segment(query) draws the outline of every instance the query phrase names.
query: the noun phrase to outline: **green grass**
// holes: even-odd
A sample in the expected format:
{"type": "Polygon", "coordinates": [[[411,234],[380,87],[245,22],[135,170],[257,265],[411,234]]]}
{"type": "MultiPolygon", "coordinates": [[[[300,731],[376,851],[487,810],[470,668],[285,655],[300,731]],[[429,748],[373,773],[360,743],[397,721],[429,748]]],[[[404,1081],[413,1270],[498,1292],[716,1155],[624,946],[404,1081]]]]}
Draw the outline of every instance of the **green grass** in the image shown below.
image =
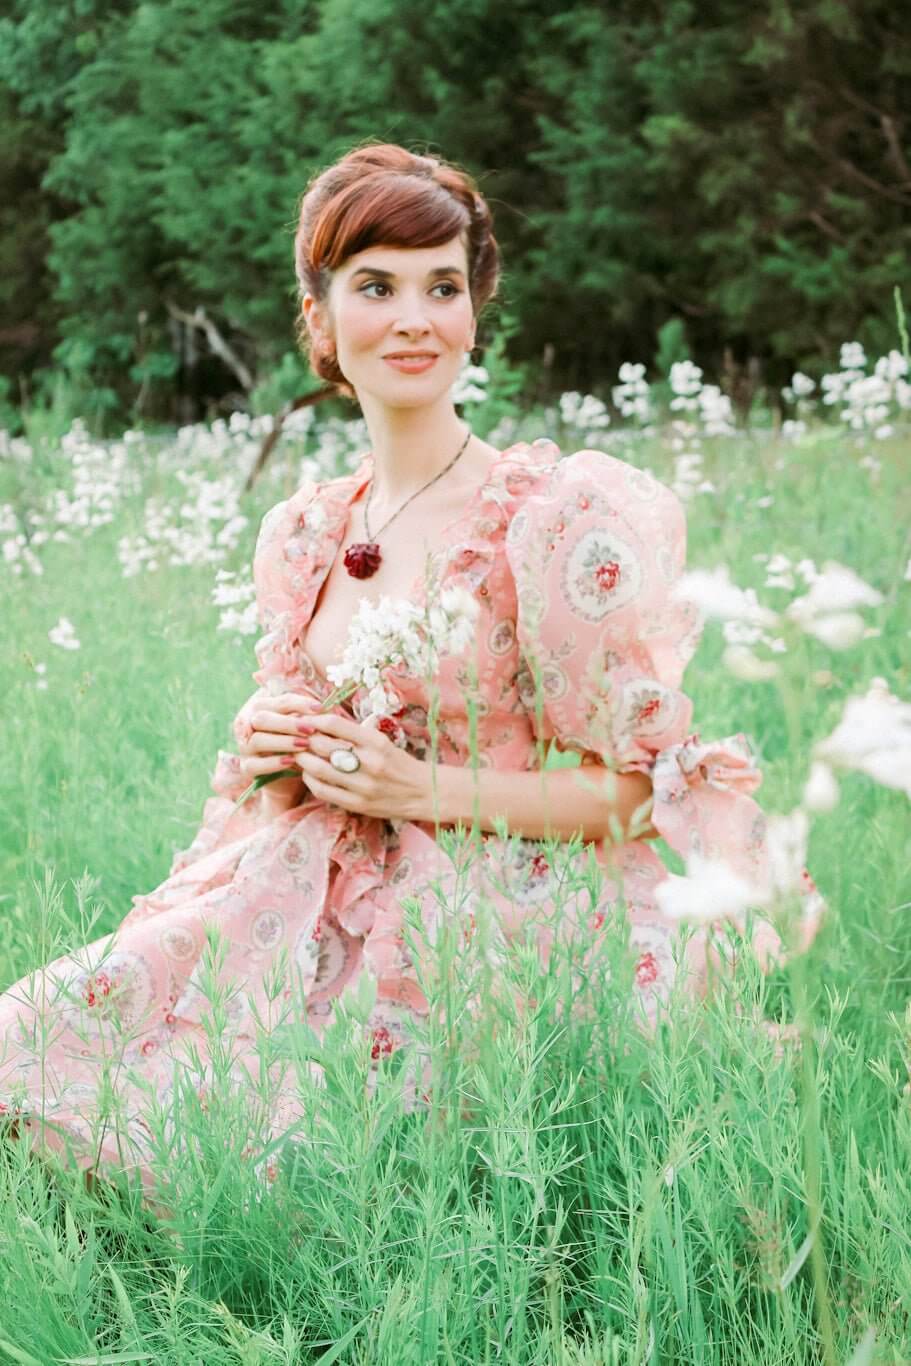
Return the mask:
{"type": "MultiPolygon", "coordinates": [[[[904,1092],[911,1052],[911,827],[907,797],[848,774],[836,809],[814,818],[807,864],[834,912],[802,964],[761,977],[747,960],[738,987],[695,1009],[679,1001],[653,1041],[635,1029],[622,976],[622,944],[607,944],[616,973],[591,982],[590,1015],[580,1019],[559,954],[545,976],[521,953],[510,970],[538,1004],[523,1017],[494,1004],[472,1061],[465,1012],[454,1003],[432,1039],[444,1112],[403,1114],[396,1090],[399,1058],[390,1059],[368,1103],[356,1001],[339,1010],[322,1044],[326,1087],[308,1088],[307,1062],[317,1045],[299,1034],[286,1040],[313,1117],[264,1201],[238,1151],[247,1105],[226,1088],[214,1115],[187,1121],[186,1141],[166,1171],[177,1215],[170,1231],[110,1191],[87,1192],[73,1172],[47,1172],[18,1145],[0,1145],[0,1360],[22,1362],[351,1363],[366,1366],[477,1362],[578,1366],[606,1363],[899,1363],[911,1359],[911,1100],[904,1092]],[[791,1021],[804,984],[814,1027],[802,1051],[779,1060],[749,1011],[791,1021]],[[821,1222],[810,1257],[807,1155],[818,1155],[821,1222]]],[[[111,524],[72,544],[43,546],[44,576],[4,580],[4,615],[12,638],[0,661],[6,720],[2,788],[0,989],[42,963],[116,927],[136,894],[156,887],[197,828],[217,748],[230,747],[229,720],[251,689],[252,640],[215,633],[211,567],[171,569],[123,580],[114,550],[139,505],[134,497],[111,524]],[[82,649],[67,653],[46,640],[60,614],[76,622],[82,649]],[[30,660],[47,660],[48,689],[38,692],[30,660]]],[[[825,431],[793,447],[754,433],[706,443],[705,472],[717,489],[689,504],[689,566],[729,565],[734,580],[777,605],[755,554],[777,552],[845,563],[886,594],[884,606],[864,614],[880,633],[837,655],[808,637],[783,661],[783,685],[743,683],[721,669],[722,631],[710,622],[684,683],[704,738],[743,729],[756,745],[766,778],[757,798],[767,812],[789,811],[800,797],[812,743],[835,727],[844,699],[881,674],[900,697],[911,698],[907,447],[900,438],[873,444],[883,469],[873,480],[849,437],[825,431]]],[[[626,457],[667,479],[672,459],[657,441],[632,447],[626,457]]],[[[250,494],[248,557],[259,516],[284,490],[250,494]]]]}

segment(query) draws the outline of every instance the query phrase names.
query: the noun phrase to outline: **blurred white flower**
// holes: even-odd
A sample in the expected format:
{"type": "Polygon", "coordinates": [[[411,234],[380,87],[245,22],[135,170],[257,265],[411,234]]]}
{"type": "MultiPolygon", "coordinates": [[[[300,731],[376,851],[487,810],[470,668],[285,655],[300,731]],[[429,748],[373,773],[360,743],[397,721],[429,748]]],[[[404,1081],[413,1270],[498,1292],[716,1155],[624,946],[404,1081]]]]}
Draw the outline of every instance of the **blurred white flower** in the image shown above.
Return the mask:
{"type": "Polygon", "coordinates": [[[854,342],[843,343],[840,349],[840,359],[839,363],[842,370],[853,369],[863,369],[866,365],[866,357],[862,343],[854,342]]]}
{"type": "Polygon", "coordinates": [[[739,619],[759,625],[775,625],[778,620],[777,614],[759,604],[754,589],[743,590],[732,581],[727,566],[719,566],[712,570],[694,570],[682,574],[670,593],[671,598],[694,601],[705,617],[714,617],[722,619],[739,619]]]}
{"type": "Polygon", "coordinates": [[[849,648],[863,639],[867,631],[866,623],[853,608],[860,606],[877,606],[883,602],[882,594],[862,579],[852,569],[833,561],[827,561],[821,573],[816,573],[806,594],[792,600],[785,610],[785,616],[796,623],[803,631],[817,638],[830,648],[839,650],[849,648]]]}
{"type": "Polygon", "coordinates": [[[791,387],[794,393],[798,397],[806,397],[813,392],[816,386],[814,379],[798,371],[793,374],[791,381],[791,387]]]}
{"type": "Polygon", "coordinates": [[[769,858],[769,884],[765,891],[767,896],[773,904],[780,898],[786,898],[800,891],[802,887],[801,875],[806,863],[807,842],[809,831],[809,819],[806,811],[800,805],[789,814],[774,814],[767,817],[767,835],[766,840],[769,858]]]}
{"type": "Polygon", "coordinates": [[[819,572],[813,560],[809,558],[804,558],[797,562],[795,568],[797,573],[799,573],[806,583],[813,583],[819,576],[819,572]]]}
{"type": "MultiPolygon", "coordinates": [[[[676,395],[687,397],[697,394],[701,386],[703,371],[689,360],[685,360],[671,364],[669,377],[670,387],[676,395]]],[[[670,407],[680,406],[672,402],[670,407]]]]}
{"type": "Polygon", "coordinates": [[[729,916],[736,918],[757,902],[757,890],[734,870],[720,861],[705,857],[694,851],[686,860],[686,873],[682,876],[670,873],[655,886],[655,897],[662,912],[674,920],[702,923],[729,916]]]}
{"type": "Polygon", "coordinates": [[[911,798],[911,703],[904,702],[892,695],[884,679],[874,678],[865,696],[855,696],[847,699],[840,722],[832,733],[813,747],[813,757],[834,767],[862,772],[884,786],[902,790],[911,798]]]}
{"type": "Polygon", "coordinates": [[[821,812],[833,810],[839,799],[839,787],[831,768],[823,761],[815,760],[811,764],[810,774],[803,790],[803,804],[808,810],[821,812]]]}
{"type": "Polygon", "coordinates": [[[834,561],[826,561],[822,572],[813,579],[809,592],[791,602],[785,612],[787,616],[800,623],[818,614],[849,611],[860,606],[879,606],[883,600],[882,594],[861,578],[850,568],[834,561]]]}
{"type": "Polygon", "coordinates": [[[779,587],[791,590],[795,587],[791,560],[784,554],[777,553],[768,558],[766,566],[766,587],[779,587]]]}
{"type": "Polygon", "coordinates": [[[830,648],[838,650],[850,648],[864,638],[867,629],[863,620],[857,613],[838,613],[812,618],[804,624],[804,631],[817,638],[830,648]]]}
{"type": "Polygon", "coordinates": [[[774,661],[763,660],[756,655],[745,645],[729,644],[723,654],[723,663],[725,668],[736,677],[748,682],[765,681],[778,675],[779,667],[774,661]]]}
{"type": "Polygon", "coordinates": [[[486,367],[472,364],[467,358],[466,352],[466,360],[450,391],[451,402],[458,404],[471,403],[483,403],[487,397],[487,391],[485,386],[489,383],[489,373],[486,367]]]}
{"type": "Polygon", "coordinates": [[[48,637],[51,642],[64,649],[73,650],[79,649],[81,643],[76,637],[73,625],[66,617],[60,617],[56,626],[48,632],[48,637]]]}

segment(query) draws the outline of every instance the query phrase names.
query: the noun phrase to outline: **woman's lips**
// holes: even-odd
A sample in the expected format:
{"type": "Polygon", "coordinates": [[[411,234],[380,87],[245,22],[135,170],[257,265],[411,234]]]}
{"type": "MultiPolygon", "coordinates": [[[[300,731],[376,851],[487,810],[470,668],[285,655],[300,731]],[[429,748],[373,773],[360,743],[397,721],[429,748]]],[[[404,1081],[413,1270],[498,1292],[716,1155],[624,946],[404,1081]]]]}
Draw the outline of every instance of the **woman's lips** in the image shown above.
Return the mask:
{"type": "Polygon", "coordinates": [[[400,358],[387,356],[383,357],[390,365],[404,373],[421,373],[430,368],[437,358],[436,356],[405,358],[400,358]]]}

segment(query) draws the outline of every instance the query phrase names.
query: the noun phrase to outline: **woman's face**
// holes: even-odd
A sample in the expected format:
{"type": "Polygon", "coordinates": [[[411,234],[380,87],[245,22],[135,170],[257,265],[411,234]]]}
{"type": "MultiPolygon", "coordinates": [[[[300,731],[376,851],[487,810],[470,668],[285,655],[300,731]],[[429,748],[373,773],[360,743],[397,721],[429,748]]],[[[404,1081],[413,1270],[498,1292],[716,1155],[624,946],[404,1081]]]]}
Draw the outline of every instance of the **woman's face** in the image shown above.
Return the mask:
{"type": "MultiPolygon", "coordinates": [[[[475,324],[467,277],[468,261],[461,235],[438,247],[421,248],[373,246],[348,258],[332,277],[327,308],[311,324],[316,346],[330,338],[334,343],[340,369],[359,397],[369,393],[390,406],[420,406],[432,401],[455,384],[475,336],[475,324]],[[428,367],[411,372],[396,367],[386,359],[391,353],[432,352],[436,357],[428,367]]],[[[309,319],[313,296],[307,295],[303,303],[309,319]]]]}

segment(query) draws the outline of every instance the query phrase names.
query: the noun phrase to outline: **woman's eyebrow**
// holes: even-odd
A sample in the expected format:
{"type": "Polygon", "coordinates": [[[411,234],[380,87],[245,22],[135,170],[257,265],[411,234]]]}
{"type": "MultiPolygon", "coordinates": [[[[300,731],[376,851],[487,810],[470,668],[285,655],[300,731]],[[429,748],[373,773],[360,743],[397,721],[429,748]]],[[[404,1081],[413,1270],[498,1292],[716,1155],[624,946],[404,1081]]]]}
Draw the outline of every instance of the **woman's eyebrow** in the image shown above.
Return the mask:
{"type": "MultiPolygon", "coordinates": [[[[395,273],[390,271],[375,267],[362,267],[352,273],[352,279],[364,274],[369,274],[388,279],[396,279],[395,273]]],[[[462,275],[461,269],[455,266],[441,266],[428,271],[428,277],[434,277],[453,274],[462,275]]]]}

